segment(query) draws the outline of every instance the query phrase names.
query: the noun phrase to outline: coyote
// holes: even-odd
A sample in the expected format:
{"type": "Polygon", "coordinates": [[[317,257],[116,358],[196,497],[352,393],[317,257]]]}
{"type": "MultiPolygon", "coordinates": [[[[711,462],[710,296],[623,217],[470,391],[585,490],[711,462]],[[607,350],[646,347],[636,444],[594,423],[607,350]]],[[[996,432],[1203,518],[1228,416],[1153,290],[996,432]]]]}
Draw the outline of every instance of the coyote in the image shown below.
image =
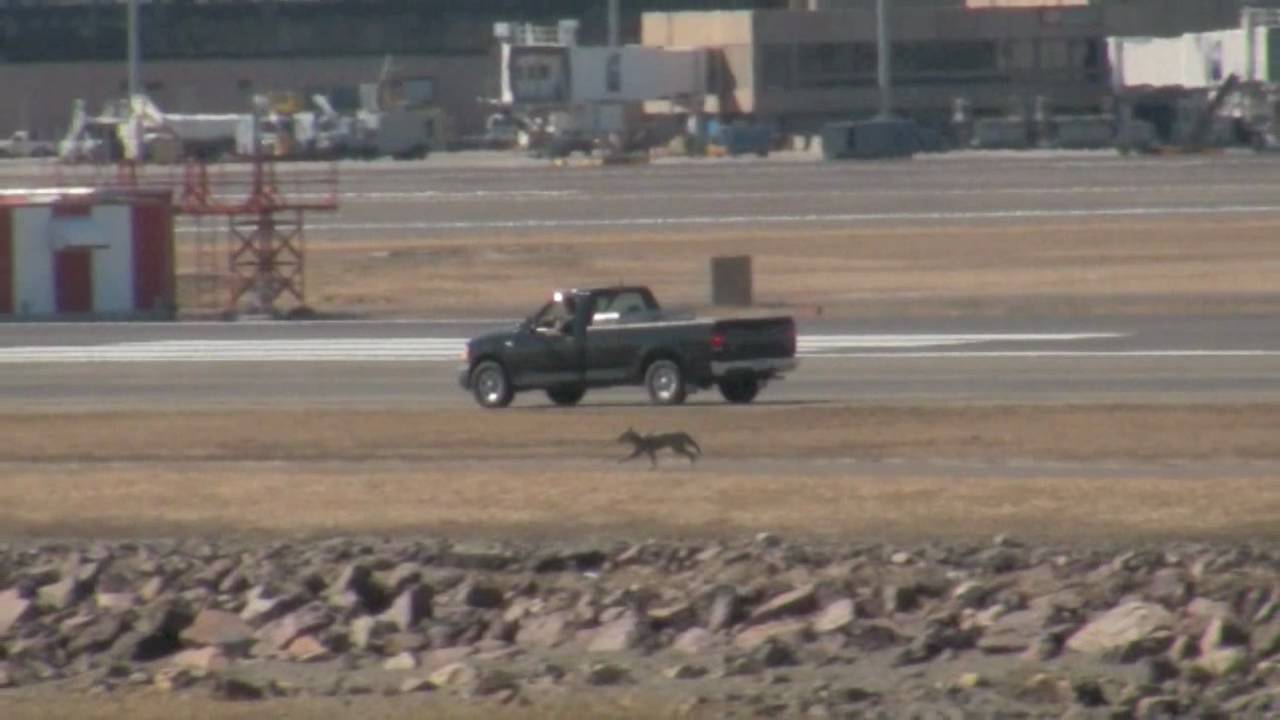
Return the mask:
{"type": "Polygon", "coordinates": [[[691,465],[695,463],[702,452],[695,440],[689,435],[683,432],[641,435],[631,428],[617,438],[618,443],[628,442],[633,444],[634,450],[632,454],[619,460],[623,462],[633,459],[643,454],[647,454],[651,461],[651,468],[657,468],[656,451],[668,446],[674,452],[688,458],[691,465]]]}

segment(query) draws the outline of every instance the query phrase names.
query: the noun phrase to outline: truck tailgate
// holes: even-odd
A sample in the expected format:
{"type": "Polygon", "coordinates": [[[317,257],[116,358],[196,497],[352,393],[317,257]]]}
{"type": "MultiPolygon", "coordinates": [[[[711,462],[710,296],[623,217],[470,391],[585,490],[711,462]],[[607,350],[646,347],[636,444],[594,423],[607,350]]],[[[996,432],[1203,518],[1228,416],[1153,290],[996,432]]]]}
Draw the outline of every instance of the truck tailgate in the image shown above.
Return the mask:
{"type": "Polygon", "coordinates": [[[793,319],[789,317],[718,320],[713,325],[714,346],[718,346],[714,358],[719,361],[729,361],[794,357],[796,350],[796,327],[793,319]]]}

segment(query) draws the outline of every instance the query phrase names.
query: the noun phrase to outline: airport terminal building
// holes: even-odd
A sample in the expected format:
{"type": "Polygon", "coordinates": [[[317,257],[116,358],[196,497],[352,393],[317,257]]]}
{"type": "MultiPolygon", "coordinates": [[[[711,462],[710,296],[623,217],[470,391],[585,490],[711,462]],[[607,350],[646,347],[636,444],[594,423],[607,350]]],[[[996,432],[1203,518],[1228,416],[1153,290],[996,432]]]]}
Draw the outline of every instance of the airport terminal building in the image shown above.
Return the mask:
{"type": "MultiPolygon", "coordinates": [[[[460,134],[480,133],[492,99],[501,93],[495,22],[552,23],[561,18],[580,19],[580,42],[586,46],[605,42],[605,0],[498,0],[481,4],[434,0],[141,0],[142,78],[147,93],[163,110],[182,113],[246,112],[253,94],[272,91],[325,92],[339,110],[357,105],[358,84],[375,82],[388,54],[401,77],[411,81],[420,101],[440,106],[460,134]]],[[[1110,36],[1167,35],[1237,26],[1243,0],[898,0],[892,3],[897,110],[925,121],[944,119],[958,98],[966,99],[977,116],[1024,111],[1035,98],[1043,97],[1064,113],[1100,110],[1110,92],[1105,39],[1110,36]]],[[[625,0],[621,21],[622,42],[665,47],[707,47],[717,58],[708,68],[708,111],[723,116],[748,115],[801,131],[829,118],[867,115],[877,108],[874,0],[625,0]]],[[[0,0],[0,89],[0,136],[21,128],[50,139],[65,132],[74,99],[83,98],[92,112],[127,89],[125,12],[122,0],[0,0]]],[[[1272,0],[1253,0],[1249,5],[1280,4],[1272,0]]]]}

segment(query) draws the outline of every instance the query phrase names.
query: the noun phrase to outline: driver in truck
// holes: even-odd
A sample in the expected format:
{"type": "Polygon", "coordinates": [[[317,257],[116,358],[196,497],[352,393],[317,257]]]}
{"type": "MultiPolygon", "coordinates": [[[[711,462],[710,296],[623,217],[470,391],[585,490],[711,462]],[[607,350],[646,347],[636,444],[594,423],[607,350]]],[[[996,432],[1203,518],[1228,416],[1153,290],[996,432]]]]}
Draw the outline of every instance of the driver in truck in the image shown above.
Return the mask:
{"type": "Polygon", "coordinates": [[[539,314],[536,321],[536,327],[541,330],[569,335],[573,333],[573,323],[576,312],[576,302],[571,294],[556,292],[553,296],[552,301],[539,314]]]}

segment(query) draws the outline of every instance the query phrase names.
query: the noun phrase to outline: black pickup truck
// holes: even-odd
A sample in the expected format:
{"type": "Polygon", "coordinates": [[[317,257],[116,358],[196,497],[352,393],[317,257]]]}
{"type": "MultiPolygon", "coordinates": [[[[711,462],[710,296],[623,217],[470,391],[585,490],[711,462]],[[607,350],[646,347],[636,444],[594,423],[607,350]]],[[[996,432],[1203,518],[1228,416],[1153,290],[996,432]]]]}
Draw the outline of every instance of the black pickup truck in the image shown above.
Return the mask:
{"type": "Polygon", "coordinates": [[[726,401],[749,404],[767,382],[796,367],[796,326],[791,316],[722,320],[668,315],[662,311],[648,287],[616,287],[558,291],[539,311],[519,324],[517,329],[484,335],[468,341],[459,381],[484,408],[506,407],[517,392],[543,389],[555,404],[567,406],[579,403],[588,389],[625,385],[644,385],[654,405],[678,405],[693,391],[717,386],[726,401]]]}

